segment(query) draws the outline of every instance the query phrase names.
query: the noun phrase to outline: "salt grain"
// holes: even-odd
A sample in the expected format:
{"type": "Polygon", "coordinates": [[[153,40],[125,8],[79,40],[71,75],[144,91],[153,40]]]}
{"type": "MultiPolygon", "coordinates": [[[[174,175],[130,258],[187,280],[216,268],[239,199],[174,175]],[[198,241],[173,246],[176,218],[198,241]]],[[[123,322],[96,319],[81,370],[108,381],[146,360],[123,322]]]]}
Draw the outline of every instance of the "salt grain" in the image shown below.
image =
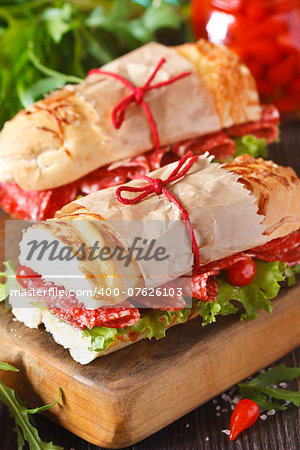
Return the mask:
{"type": "Polygon", "coordinates": [[[221,397],[224,401],[231,402],[231,400],[230,396],[224,393],[224,394],[221,395],[221,397]]]}
{"type": "Polygon", "coordinates": [[[190,426],[190,424],[186,424],[186,428],[189,428],[190,426]]]}
{"type": "Polygon", "coordinates": [[[215,409],[218,411],[221,409],[221,406],[218,405],[218,407],[217,405],[215,409]]]}
{"type": "Polygon", "coordinates": [[[260,416],[261,421],[262,420],[266,420],[267,418],[267,416],[268,415],[264,414],[260,416]]]}
{"type": "Polygon", "coordinates": [[[266,415],[270,416],[274,415],[276,412],[276,410],[274,409],[272,409],[266,413],[268,414],[266,415]]]}
{"type": "Polygon", "coordinates": [[[220,431],[223,431],[221,432],[227,435],[230,435],[230,430],[226,429],[220,431]]]}
{"type": "Polygon", "coordinates": [[[222,414],[218,412],[216,414],[217,418],[218,417],[222,414]]]}
{"type": "Polygon", "coordinates": [[[205,439],[205,441],[209,441],[210,438],[207,436],[205,439]]]}
{"type": "Polygon", "coordinates": [[[284,382],[280,382],[279,385],[281,388],[286,389],[288,385],[286,385],[288,384],[284,382]]]}
{"type": "Polygon", "coordinates": [[[221,410],[221,414],[222,413],[228,412],[228,409],[226,408],[222,408],[221,410]]]}
{"type": "Polygon", "coordinates": [[[231,410],[234,410],[235,407],[232,403],[231,408],[231,410]]]}
{"type": "Polygon", "coordinates": [[[240,397],[234,397],[234,400],[233,398],[232,403],[236,404],[235,405],[240,401],[240,397]]]}

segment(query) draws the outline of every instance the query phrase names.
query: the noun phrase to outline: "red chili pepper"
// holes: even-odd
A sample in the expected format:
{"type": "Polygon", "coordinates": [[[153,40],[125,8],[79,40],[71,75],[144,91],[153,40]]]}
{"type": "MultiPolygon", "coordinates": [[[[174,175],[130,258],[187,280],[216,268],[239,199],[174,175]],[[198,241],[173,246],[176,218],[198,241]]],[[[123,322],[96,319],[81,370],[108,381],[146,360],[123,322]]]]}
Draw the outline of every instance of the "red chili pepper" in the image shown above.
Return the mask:
{"type": "Polygon", "coordinates": [[[259,415],[259,408],[257,404],[253,401],[249,399],[241,399],[237,404],[232,414],[230,422],[230,434],[229,439],[232,441],[244,430],[251,426],[258,419],[259,415]]]}

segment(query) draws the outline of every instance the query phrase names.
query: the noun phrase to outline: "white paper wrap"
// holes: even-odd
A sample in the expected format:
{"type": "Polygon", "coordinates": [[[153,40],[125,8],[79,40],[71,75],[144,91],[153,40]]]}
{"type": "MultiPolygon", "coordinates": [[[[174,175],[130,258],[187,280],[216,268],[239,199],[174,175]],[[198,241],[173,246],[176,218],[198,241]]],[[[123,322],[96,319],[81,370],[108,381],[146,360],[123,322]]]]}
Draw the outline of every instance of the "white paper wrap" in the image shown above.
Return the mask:
{"type": "MultiPolygon", "coordinates": [[[[165,186],[180,202],[189,213],[190,219],[199,248],[201,265],[265,243],[266,238],[263,234],[265,227],[260,223],[264,217],[257,215],[257,207],[256,198],[247,191],[241,183],[237,182],[237,176],[223,169],[220,164],[210,162],[210,158],[206,156],[201,156],[184,177],[165,186]]],[[[157,240],[157,245],[161,244],[171,251],[171,256],[163,265],[159,264],[159,274],[166,279],[174,279],[189,272],[192,267],[194,257],[189,235],[179,209],[163,195],[152,194],[140,202],[132,205],[121,204],[117,199],[115,193],[117,187],[112,187],[87,196],[72,203],[63,208],[58,217],[71,214],[80,206],[87,208],[92,214],[98,214],[110,224],[125,247],[130,246],[136,236],[157,240]]],[[[146,286],[152,286],[153,272],[153,261],[148,262],[141,260],[138,264],[145,280],[146,286]]],[[[166,179],[178,164],[174,163],[150,173],[151,178],[166,179]]],[[[135,180],[127,184],[131,186],[142,186],[146,182],[142,180],[135,180]]],[[[130,197],[134,194],[126,193],[121,194],[130,197]]],[[[158,285],[156,279],[153,285],[158,285]]]]}
{"type": "MultiPolygon", "coordinates": [[[[134,86],[143,86],[156,67],[161,58],[165,58],[166,62],[159,70],[151,84],[169,80],[171,78],[184,72],[191,72],[191,75],[176,81],[172,84],[149,91],[145,94],[145,99],[150,109],[156,123],[161,146],[197,136],[220,130],[222,126],[215,106],[213,97],[197,72],[196,66],[179,54],[176,50],[157,43],[150,43],[102,67],[101,70],[120,74],[134,86]]],[[[108,144],[108,153],[115,153],[119,148],[119,158],[124,158],[136,155],[153,147],[153,136],[149,122],[142,107],[133,103],[126,109],[126,117],[120,129],[116,130],[113,126],[111,118],[112,109],[131,92],[122,84],[124,83],[106,75],[92,74],[82,84],[70,88],[75,91],[87,101],[94,106],[99,118],[97,124],[103,137],[103,145],[108,144]]]]}

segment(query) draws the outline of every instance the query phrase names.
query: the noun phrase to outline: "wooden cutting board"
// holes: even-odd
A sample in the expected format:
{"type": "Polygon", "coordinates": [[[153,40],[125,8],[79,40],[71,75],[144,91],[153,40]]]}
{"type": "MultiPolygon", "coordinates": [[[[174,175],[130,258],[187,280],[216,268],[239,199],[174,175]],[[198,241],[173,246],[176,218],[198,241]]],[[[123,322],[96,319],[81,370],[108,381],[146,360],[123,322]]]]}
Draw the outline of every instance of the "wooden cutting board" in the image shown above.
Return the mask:
{"type": "MultiPolygon", "coordinates": [[[[0,372],[0,377],[11,387],[17,390],[20,397],[30,406],[36,406],[51,402],[57,397],[59,385],[63,390],[63,397],[59,404],[44,414],[89,442],[108,448],[121,448],[135,443],[157,431],[193,409],[219,394],[246,377],[276,360],[300,344],[300,284],[284,290],[274,302],[274,312],[270,315],[262,311],[255,322],[240,322],[237,317],[223,317],[215,324],[202,328],[199,319],[174,327],[167,332],[167,337],[159,341],[142,341],[83,366],[73,361],[68,352],[54,342],[51,336],[42,327],[38,330],[31,330],[13,319],[11,312],[4,305],[0,305],[0,359],[19,368],[21,373],[0,372]]],[[[4,259],[3,221],[0,220],[0,260],[4,259]]]]}
{"type": "Polygon", "coordinates": [[[21,373],[1,373],[1,377],[31,406],[52,402],[57,395],[59,385],[63,390],[64,395],[60,403],[48,412],[47,416],[87,441],[107,448],[121,448],[137,442],[153,433],[222,392],[246,377],[276,360],[300,344],[300,285],[284,290],[274,303],[274,312],[270,315],[262,311],[255,322],[241,322],[235,317],[224,317],[215,324],[202,328],[198,319],[168,330],[167,338],[157,341],[142,341],[115,353],[101,358],[86,366],[74,362],[66,350],[56,344],[44,329],[32,330],[13,320],[12,314],[4,305],[0,306],[0,330],[1,360],[11,363],[20,369],[21,373]]]}

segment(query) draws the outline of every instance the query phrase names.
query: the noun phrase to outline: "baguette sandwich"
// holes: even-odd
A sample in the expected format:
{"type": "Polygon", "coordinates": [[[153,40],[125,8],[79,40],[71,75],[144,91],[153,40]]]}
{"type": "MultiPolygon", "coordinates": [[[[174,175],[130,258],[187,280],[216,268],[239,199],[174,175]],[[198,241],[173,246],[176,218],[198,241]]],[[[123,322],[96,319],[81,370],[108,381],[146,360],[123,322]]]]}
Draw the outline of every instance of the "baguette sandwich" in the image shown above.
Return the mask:
{"type": "Polygon", "coordinates": [[[125,183],[140,175],[180,159],[188,150],[198,155],[208,151],[219,160],[231,158],[236,150],[244,152],[244,145],[249,150],[257,145],[274,141],[278,136],[279,114],[273,106],[261,106],[253,77],[248,69],[230,49],[201,40],[172,48],[156,43],[150,43],[98,69],[92,70],[83,83],[64,87],[20,112],[6,124],[0,134],[0,206],[14,217],[24,219],[43,219],[53,217],[55,212],[63,206],[81,196],[112,186],[125,183]],[[121,113],[123,124],[114,125],[111,118],[114,110],[132,92],[125,81],[140,91],[121,113]],[[158,88],[141,90],[161,60],[165,63],[160,66],[149,86],[159,84],[158,88]],[[148,116],[142,106],[143,101],[148,106],[148,116]],[[152,129],[155,123],[157,133],[155,141],[152,129]],[[149,122],[149,110],[153,120],[149,122]],[[118,79],[110,75],[117,74],[118,79]]]}
{"type": "Polygon", "coordinates": [[[74,359],[83,364],[145,338],[163,338],[170,327],[200,316],[203,326],[216,321],[216,316],[241,312],[241,319],[254,320],[260,308],[272,312],[271,300],[278,295],[281,281],[288,279],[290,286],[300,269],[300,180],[291,168],[279,166],[273,162],[242,155],[225,164],[211,162],[212,157],[205,155],[185,159],[183,163],[190,165],[186,173],[159,186],[158,180],[168,180],[177,166],[176,162],[150,173],[148,180],[152,188],[147,187],[144,180],[134,180],[121,187],[124,199],[120,202],[121,191],[113,187],[91,194],[67,205],[58,213],[56,218],[32,225],[24,231],[20,247],[19,266],[16,277],[24,294],[18,304],[11,301],[15,318],[36,329],[42,323],[58,344],[67,348],[74,359]],[[28,257],[33,241],[57,242],[59,252],[68,244],[74,255],[83,245],[89,249],[95,240],[101,243],[102,248],[117,245],[127,253],[135,236],[141,236],[149,241],[154,236],[159,245],[165,243],[169,258],[161,262],[138,259],[136,253],[127,265],[124,260],[96,258],[91,261],[86,254],[79,260],[71,260],[72,276],[66,275],[67,263],[56,258],[40,258],[38,252],[28,257]],[[176,297],[169,289],[165,297],[160,294],[173,280],[182,289],[176,297]],[[79,297],[70,293],[74,285],[95,294],[79,297]],[[41,302],[42,307],[24,307],[25,298],[41,302]],[[33,288],[42,290],[42,295],[32,299],[33,288]],[[187,221],[191,226],[195,240],[192,246],[187,221]],[[188,221],[183,219],[183,209],[189,213],[188,221]],[[53,293],[55,288],[61,289],[59,296],[53,293]],[[134,199],[135,192],[143,197],[134,199]],[[184,288],[188,279],[189,291],[184,288]],[[200,259],[196,265],[196,253],[200,259]],[[178,202],[169,201],[174,197],[178,202]]]}

